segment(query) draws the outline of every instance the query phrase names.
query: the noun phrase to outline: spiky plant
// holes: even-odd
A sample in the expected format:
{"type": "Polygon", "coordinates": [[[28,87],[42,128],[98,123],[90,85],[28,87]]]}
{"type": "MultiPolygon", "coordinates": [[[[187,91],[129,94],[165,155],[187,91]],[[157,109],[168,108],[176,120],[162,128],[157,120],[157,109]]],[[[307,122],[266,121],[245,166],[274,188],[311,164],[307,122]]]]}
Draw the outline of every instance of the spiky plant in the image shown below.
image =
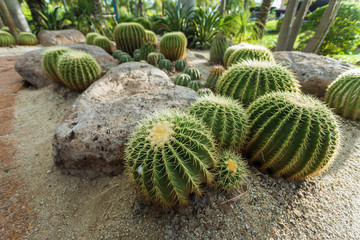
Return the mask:
{"type": "Polygon", "coordinates": [[[325,96],[325,100],[329,107],[333,108],[336,113],[343,116],[343,117],[348,118],[355,120],[360,120],[360,72],[357,68],[356,70],[351,70],[342,74],[333,82],[329,86],[326,92],[325,96]]]}
{"type": "Polygon", "coordinates": [[[95,38],[93,42],[94,43],[93,45],[97,46],[105,50],[106,52],[111,53],[112,49],[111,48],[111,44],[110,40],[106,37],[102,36],[99,36],[95,38]]]}
{"type": "Polygon", "coordinates": [[[167,33],[161,38],[159,46],[160,48],[160,52],[164,55],[166,59],[170,59],[172,61],[183,58],[185,54],[187,45],[187,39],[185,35],[181,32],[169,32],[171,33],[167,33]]]}
{"type": "Polygon", "coordinates": [[[224,61],[224,56],[225,52],[228,47],[228,43],[226,38],[223,34],[219,34],[219,35],[214,38],[216,39],[214,39],[210,49],[210,61],[214,63],[215,64],[220,64],[224,65],[223,59],[224,61]]]}
{"type": "Polygon", "coordinates": [[[218,81],[216,89],[216,93],[221,95],[228,96],[241,101],[246,106],[260,96],[269,92],[278,91],[300,92],[299,86],[300,86],[298,82],[290,71],[286,68],[273,62],[255,61],[249,60],[251,61],[244,61],[233,66],[229,70],[225,71],[221,78],[218,81]]]}
{"type": "Polygon", "coordinates": [[[160,60],[158,65],[159,69],[166,69],[167,71],[171,71],[172,69],[172,63],[171,61],[167,59],[162,59],[164,60],[160,60]]]}
{"type": "MultiPolygon", "coordinates": [[[[4,31],[10,33],[10,31],[9,27],[5,26],[6,27],[1,28],[1,31],[4,31]]],[[[22,31],[18,28],[16,28],[17,33],[20,34],[21,32],[22,31]]]]}
{"type": "Polygon", "coordinates": [[[154,46],[150,43],[149,43],[142,45],[142,47],[140,49],[140,53],[142,61],[143,60],[147,60],[147,56],[152,52],[155,52],[154,46]]]}
{"type": "Polygon", "coordinates": [[[206,86],[215,91],[218,80],[221,76],[225,70],[225,68],[221,65],[215,65],[210,71],[209,76],[206,81],[206,86]]]}
{"type": "Polygon", "coordinates": [[[241,44],[237,45],[234,45],[227,48],[224,54],[223,60],[223,64],[225,67],[227,63],[229,58],[231,55],[233,53],[239,48],[241,44]]]}
{"type": "Polygon", "coordinates": [[[120,60],[121,56],[125,55],[129,55],[127,53],[120,50],[115,50],[112,54],[112,56],[116,59],[120,60]]]}
{"type": "Polygon", "coordinates": [[[184,73],[189,75],[190,76],[192,80],[199,80],[201,76],[200,72],[197,68],[189,67],[185,69],[184,72],[184,73]]]}
{"type": "Polygon", "coordinates": [[[203,86],[199,80],[192,80],[188,83],[187,87],[192,89],[196,91],[197,91],[201,88],[203,87],[203,86]]]}
{"type": "Polygon", "coordinates": [[[136,49],[133,53],[133,55],[138,54],[140,54],[140,52],[141,54],[140,49],[136,49]]]}
{"type": "Polygon", "coordinates": [[[174,80],[174,84],[187,87],[190,81],[191,81],[191,77],[189,75],[185,74],[180,74],[182,75],[178,75],[174,80]]]}
{"type": "Polygon", "coordinates": [[[156,34],[153,31],[149,30],[145,30],[146,36],[146,42],[150,42],[152,43],[154,47],[156,47],[158,43],[156,34]]]}
{"type": "Polygon", "coordinates": [[[135,53],[134,56],[134,61],[141,61],[141,54],[139,53],[135,53]]]}
{"type": "Polygon", "coordinates": [[[90,45],[94,45],[94,41],[96,37],[101,36],[99,33],[93,32],[91,32],[87,34],[86,37],[86,44],[90,45]]]}
{"type": "Polygon", "coordinates": [[[59,57],[64,53],[71,51],[72,51],[70,48],[62,46],[53,46],[55,47],[50,47],[45,49],[41,60],[42,67],[49,77],[54,81],[58,83],[62,83],[57,74],[57,66],[59,57]]]}
{"type": "Polygon", "coordinates": [[[135,50],[140,48],[145,42],[146,35],[145,30],[141,24],[137,23],[131,22],[127,22],[125,23],[121,23],[116,26],[113,35],[114,35],[114,39],[116,43],[117,49],[119,49],[126,52],[130,55],[132,55],[135,50]]]}
{"type": "Polygon", "coordinates": [[[158,57],[158,64],[160,61],[165,59],[165,56],[161,53],[157,53],[158,57]]]}
{"type": "Polygon", "coordinates": [[[36,45],[38,44],[38,40],[36,36],[37,35],[35,35],[31,33],[25,32],[21,32],[18,36],[18,44],[21,45],[36,45]]]}
{"type": "Polygon", "coordinates": [[[147,198],[154,202],[167,207],[179,204],[185,204],[189,202],[189,195],[193,193],[197,196],[202,195],[201,183],[205,183],[210,184],[214,180],[210,170],[215,167],[217,161],[215,151],[215,146],[211,134],[201,122],[191,115],[174,110],[168,110],[149,117],[138,125],[136,129],[131,136],[127,147],[125,151],[127,170],[137,186],[147,198]]]}
{"type": "Polygon", "coordinates": [[[123,63],[132,61],[132,60],[131,56],[127,54],[123,54],[120,58],[120,63],[123,63]]]}
{"type": "Polygon", "coordinates": [[[150,53],[147,57],[147,62],[156,67],[158,66],[157,61],[158,63],[158,55],[154,52],[150,53]]]}
{"type": "Polygon", "coordinates": [[[206,96],[214,96],[214,93],[208,88],[202,88],[197,91],[199,95],[203,97],[206,96]]]}
{"type": "Polygon", "coordinates": [[[0,31],[0,47],[8,46],[13,45],[15,45],[16,44],[15,39],[10,33],[4,31],[0,31]]]}
{"type": "Polygon", "coordinates": [[[239,150],[243,145],[248,129],[248,117],[245,110],[240,103],[228,97],[209,95],[198,99],[190,108],[189,113],[202,120],[212,132],[220,148],[225,149],[230,149],[239,150]]]}
{"type": "Polygon", "coordinates": [[[266,172],[275,177],[282,177],[295,180],[302,179],[312,176],[322,171],[332,159],[337,149],[338,143],[338,129],[335,118],[331,111],[320,101],[305,95],[287,92],[273,92],[260,97],[249,106],[248,113],[250,120],[250,131],[247,144],[245,148],[245,152],[250,164],[255,165],[261,172],[266,172]]]}
{"type": "Polygon", "coordinates": [[[266,48],[262,46],[247,44],[242,43],[244,44],[239,45],[237,49],[231,54],[226,63],[226,66],[229,67],[233,64],[237,63],[244,60],[253,60],[266,61],[270,61],[274,62],[275,61],[271,51],[266,48]]]}
{"type": "Polygon", "coordinates": [[[87,88],[100,77],[101,73],[101,69],[99,65],[95,59],[89,54],[81,51],[76,51],[72,50],[62,54],[58,59],[57,68],[57,74],[61,81],[65,85],[71,89],[79,91],[83,91],[87,88]]]}
{"type": "Polygon", "coordinates": [[[214,171],[215,179],[215,186],[219,189],[228,192],[239,189],[243,185],[244,185],[249,174],[248,165],[244,158],[240,155],[238,155],[231,151],[224,151],[219,158],[218,163],[214,171]]]}
{"type": "Polygon", "coordinates": [[[186,61],[182,59],[179,59],[175,61],[175,69],[178,71],[183,71],[187,65],[187,62],[186,61]]]}

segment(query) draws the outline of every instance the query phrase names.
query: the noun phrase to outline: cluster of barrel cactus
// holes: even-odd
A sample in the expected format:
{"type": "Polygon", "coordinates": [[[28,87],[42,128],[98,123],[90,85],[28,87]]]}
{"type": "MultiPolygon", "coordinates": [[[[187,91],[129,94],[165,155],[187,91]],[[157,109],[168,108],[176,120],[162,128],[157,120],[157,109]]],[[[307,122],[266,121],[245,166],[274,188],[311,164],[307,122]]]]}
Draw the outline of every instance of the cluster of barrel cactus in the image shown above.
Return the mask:
{"type": "Polygon", "coordinates": [[[57,65],[58,59],[62,54],[71,50],[70,48],[62,46],[56,46],[54,47],[50,47],[48,48],[44,51],[41,63],[43,68],[50,78],[54,81],[58,83],[62,83],[58,76],[57,73],[57,65]]]}
{"type": "Polygon", "coordinates": [[[15,38],[9,33],[5,31],[0,31],[0,47],[8,46],[13,45],[16,43],[15,38]]]}
{"type": "Polygon", "coordinates": [[[18,44],[21,45],[27,45],[31,46],[32,45],[36,45],[38,44],[38,40],[35,34],[30,33],[26,32],[20,32],[18,36],[18,44]]]}
{"type": "Polygon", "coordinates": [[[167,59],[174,61],[178,59],[182,59],[184,56],[186,51],[187,43],[187,39],[185,35],[181,32],[169,32],[171,33],[166,33],[161,39],[159,45],[160,51],[165,57],[167,59]]]}

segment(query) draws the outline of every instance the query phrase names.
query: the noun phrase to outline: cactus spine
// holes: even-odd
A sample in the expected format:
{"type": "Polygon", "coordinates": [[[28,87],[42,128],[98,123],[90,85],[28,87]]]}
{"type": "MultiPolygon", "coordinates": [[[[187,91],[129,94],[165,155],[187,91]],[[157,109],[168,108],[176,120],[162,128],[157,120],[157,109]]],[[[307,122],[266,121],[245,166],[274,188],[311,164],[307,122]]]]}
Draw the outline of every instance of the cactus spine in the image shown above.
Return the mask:
{"type": "Polygon", "coordinates": [[[66,47],[58,46],[53,46],[55,47],[50,47],[46,49],[43,53],[42,60],[41,58],[42,67],[50,78],[54,81],[58,83],[62,83],[58,76],[57,73],[57,66],[59,57],[64,53],[67,52],[71,51],[71,49],[66,47]]]}
{"type": "Polygon", "coordinates": [[[262,46],[246,44],[241,44],[230,56],[226,64],[227,67],[230,67],[231,65],[244,60],[250,60],[269,61],[273,62],[275,61],[271,51],[266,48],[262,46]]]}
{"type": "Polygon", "coordinates": [[[102,36],[99,36],[95,38],[93,42],[94,43],[93,45],[97,46],[105,50],[106,52],[111,53],[112,49],[111,48],[111,44],[110,40],[106,37],[102,36]]]}
{"type": "Polygon", "coordinates": [[[187,87],[190,81],[191,81],[191,77],[189,75],[185,74],[180,74],[182,75],[178,75],[174,80],[174,84],[187,87]]]}
{"type": "Polygon", "coordinates": [[[187,87],[192,89],[196,91],[197,91],[201,88],[203,87],[200,81],[198,80],[192,80],[188,83],[187,87]]]}
{"type": "Polygon", "coordinates": [[[141,24],[137,23],[129,22],[131,23],[121,23],[117,25],[113,33],[117,48],[128,53],[130,56],[137,49],[138,49],[144,44],[146,35],[145,30],[141,24]]]}
{"type": "Polygon", "coordinates": [[[227,63],[229,58],[231,55],[233,53],[239,48],[241,44],[239,45],[234,45],[230,47],[227,48],[224,54],[223,60],[223,64],[225,67],[227,63]]]}
{"type": "Polygon", "coordinates": [[[259,98],[249,106],[248,111],[250,119],[250,132],[245,150],[246,155],[250,163],[256,166],[260,171],[267,172],[271,175],[277,177],[283,176],[286,179],[291,179],[295,180],[309,177],[318,173],[326,167],[333,157],[338,145],[338,128],[336,124],[336,120],[331,111],[323,104],[319,101],[310,97],[296,93],[284,92],[273,92],[265,95],[259,98]]]}
{"type": "Polygon", "coordinates": [[[195,68],[191,67],[187,68],[186,68],[184,72],[184,73],[189,75],[190,76],[192,80],[199,80],[201,75],[199,70],[195,68]]]}
{"type": "Polygon", "coordinates": [[[215,91],[218,80],[221,76],[225,70],[225,68],[223,66],[219,65],[215,65],[210,71],[210,73],[208,79],[207,78],[206,83],[207,87],[208,87],[214,91],[215,91]]]}
{"type": "Polygon", "coordinates": [[[158,63],[157,65],[158,59],[158,55],[154,52],[150,53],[147,57],[147,62],[156,67],[157,67],[158,63]]]}
{"type": "Polygon", "coordinates": [[[166,69],[167,71],[171,71],[172,69],[172,62],[170,60],[164,59],[162,60],[160,60],[159,63],[159,69],[166,69]]]}
{"type": "Polygon", "coordinates": [[[300,92],[299,88],[299,84],[291,72],[284,67],[273,62],[251,61],[245,61],[235,65],[225,72],[218,81],[216,89],[217,94],[228,96],[241,101],[244,105],[248,105],[258,97],[272,91],[279,91],[300,92]]]}
{"type": "Polygon", "coordinates": [[[216,161],[215,146],[211,134],[202,123],[192,116],[187,114],[176,111],[159,112],[143,121],[137,128],[132,135],[125,151],[127,170],[137,186],[149,200],[167,207],[179,204],[184,204],[188,203],[190,194],[193,193],[198,196],[202,193],[200,186],[201,183],[212,183],[213,177],[209,169],[215,167],[216,161]]]}
{"type": "Polygon", "coordinates": [[[15,43],[15,38],[9,33],[5,31],[0,31],[0,47],[8,46],[13,45],[15,45],[16,41],[15,43]]]}
{"type": "Polygon", "coordinates": [[[91,55],[81,51],[69,51],[64,53],[59,57],[57,67],[57,74],[61,81],[65,85],[71,89],[79,91],[83,91],[87,88],[100,77],[101,73],[100,67],[95,59],[91,55]]]}
{"type": "Polygon", "coordinates": [[[230,149],[239,150],[243,145],[248,129],[248,117],[243,107],[237,101],[227,97],[210,95],[198,99],[190,108],[189,113],[202,120],[212,132],[220,148],[225,149],[232,148],[230,149]]]}
{"type": "Polygon", "coordinates": [[[325,96],[325,100],[329,107],[334,108],[335,112],[341,115],[346,118],[349,118],[355,120],[360,120],[360,70],[351,70],[341,75],[333,82],[329,86],[326,92],[325,96]]]}
{"type": "Polygon", "coordinates": [[[172,61],[183,58],[185,54],[187,45],[187,40],[185,35],[181,32],[169,32],[171,33],[167,33],[161,38],[159,46],[160,48],[160,52],[164,55],[166,59],[170,59],[172,61]]]}
{"type": "Polygon", "coordinates": [[[208,88],[202,88],[197,91],[199,95],[203,97],[206,96],[214,96],[214,93],[208,88]]]}
{"type": "Polygon", "coordinates": [[[146,43],[148,44],[144,44],[140,49],[140,53],[142,61],[143,60],[147,60],[147,57],[150,53],[155,51],[154,46],[150,43],[146,43]]]}
{"type": "Polygon", "coordinates": [[[158,43],[156,34],[153,31],[149,30],[145,30],[146,36],[146,42],[150,42],[152,43],[154,47],[156,47],[158,43]]]}
{"type": "Polygon", "coordinates": [[[36,45],[38,44],[38,40],[36,36],[34,34],[26,32],[21,32],[18,36],[18,44],[21,45],[36,45]]]}
{"type": "Polygon", "coordinates": [[[94,41],[96,37],[101,36],[101,35],[95,32],[91,32],[87,34],[86,37],[86,41],[85,39],[86,44],[90,45],[94,45],[94,41]]]}
{"type": "Polygon", "coordinates": [[[181,59],[177,60],[175,62],[175,69],[178,71],[183,71],[187,65],[187,62],[185,60],[181,59]]]}
{"type": "Polygon", "coordinates": [[[224,65],[223,58],[224,60],[224,54],[227,48],[228,48],[228,44],[227,40],[225,36],[221,34],[216,37],[215,38],[211,46],[210,51],[210,61],[216,64],[220,64],[224,65]]]}

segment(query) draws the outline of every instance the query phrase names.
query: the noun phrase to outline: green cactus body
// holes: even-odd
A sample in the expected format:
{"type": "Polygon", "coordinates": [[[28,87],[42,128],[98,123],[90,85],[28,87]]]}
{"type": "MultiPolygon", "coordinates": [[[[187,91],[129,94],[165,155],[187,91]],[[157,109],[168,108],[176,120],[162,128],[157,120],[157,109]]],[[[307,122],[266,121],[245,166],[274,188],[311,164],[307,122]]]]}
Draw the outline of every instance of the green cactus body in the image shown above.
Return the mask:
{"type": "Polygon", "coordinates": [[[269,61],[273,62],[275,61],[271,51],[266,48],[262,46],[246,44],[243,44],[231,54],[227,61],[226,66],[229,67],[233,64],[237,63],[244,60],[250,60],[269,61]]]}
{"type": "Polygon", "coordinates": [[[234,53],[239,47],[240,49],[241,44],[237,45],[234,45],[230,47],[227,48],[224,54],[223,60],[223,64],[225,67],[227,63],[229,58],[233,52],[234,53]]]}
{"type": "Polygon", "coordinates": [[[136,49],[140,49],[140,47],[144,44],[146,35],[145,30],[141,24],[137,23],[129,22],[131,23],[121,23],[117,25],[113,33],[117,48],[128,53],[130,56],[136,49]]]}
{"type": "Polygon", "coordinates": [[[309,177],[318,173],[326,167],[333,157],[336,151],[338,143],[338,128],[336,124],[336,120],[331,111],[323,104],[319,101],[308,96],[296,93],[284,92],[274,92],[265,95],[259,98],[249,106],[248,113],[250,120],[250,132],[248,136],[248,142],[245,149],[246,155],[250,163],[254,165],[262,172],[266,172],[275,177],[282,177],[295,180],[309,177]]]}
{"type": "Polygon", "coordinates": [[[174,80],[174,84],[187,87],[190,81],[191,81],[191,77],[189,75],[185,74],[180,74],[182,75],[178,75],[174,80]]]}
{"type": "Polygon", "coordinates": [[[253,61],[244,61],[233,66],[228,70],[224,72],[222,76],[218,81],[216,89],[216,93],[222,95],[231,97],[240,101],[246,106],[260,96],[269,92],[278,91],[300,92],[299,86],[300,86],[298,82],[290,71],[286,68],[273,62],[253,61]]]}
{"type": "MultiPolygon", "coordinates": [[[[9,27],[5,26],[6,27],[1,28],[1,31],[4,31],[10,33],[10,31],[9,27]]],[[[20,34],[21,32],[22,31],[18,28],[16,28],[17,33],[20,34]]]]}
{"type": "Polygon", "coordinates": [[[140,49],[140,53],[142,61],[143,60],[147,60],[147,57],[150,53],[155,52],[154,46],[150,43],[146,44],[144,44],[140,49]]]}
{"type": "Polygon", "coordinates": [[[15,38],[9,33],[4,31],[0,31],[0,47],[8,46],[13,45],[15,45],[16,41],[15,43],[15,38]]]}
{"type": "Polygon", "coordinates": [[[134,61],[141,61],[141,54],[139,53],[135,53],[134,56],[134,61]]]}
{"type": "Polygon", "coordinates": [[[245,160],[242,156],[238,155],[231,151],[224,151],[219,158],[219,160],[214,172],[215,178],[216,183],[215,184],[217,188],[224,191],[229,192],[236,190],[246,183],[246,180],[249,174],[248,166],[245,160]]]}
{"type": "Polygon", "coordinates": [[[110,40],[106,37],[102,36],[99,36],[95,38],[93,42],[94,43],[93,45],[97,46],[105,50],[106,52],[111,53],[112,49],[111,48],[111,44],[110,40]]]}
{"type": "Polygon", "coordinates": [[[210,71],[209,77],[207,78],[206,83],[207,87],[215,91],[218,80],[221,76],[225,70],[225,68],[223,66],[219,65],[215,65],[210,71]]]}
{"type": "Polygon", "coordinates": [[[341,115],[346,118],[349,118],[355,120],[360,120],[360,70],[351,70],[339,76],[334,82],[330,84],[326,92],[325,96],[325,100],[329,107],[333,108],[336,113],[341,115]]]}
{"type": "Polygon", "coordinates": [[[150,42],[152,43],[154,47],[156,47],[158,43],[156,34],[153,31],[149,30],[145,30],[146,36],[146,42],[150,42]]]}
{"type": "Polygon", "coordinates": [[[93,32],[91,32],[87,34],[86,37],[86,41],[85,39],[86,44],[90,45],[94,45],[94,42],[95,38],[101,36],[99,33],[93,32]]]}
{"type": "Polygon", "coordinates": [[[59,57],[57,67],[57,74],[61,81],[65,85],[71,89],[79,91],[83,91],[87,88],[100,77],[101,73],[101,69],[97,62],[90,54],[80,51],[73,51],[73,50],[64,53],[59,57]]]}
{"type": "Polygon", "coordinates": [[[167,33],[161,38],[159,46],[160,48],[160,52],[164,55],[166,59],[170,59],[172,61],[183,58],[185,54],[187,45],[187,40],[185,35],[181,32],[169,32],[171,33],[167,33]]]}
{"type": "Polygon", "coordinates": [[[34,34],[26,32],[21,32],[18,36],[18,44],[21,45],[27,45],[31,46],[32,45],[36,45],[38,44],[38,40],[36,36],[34,34]]]}
{"type": "Polygon", "coordinates": [[[62,83],[57,74],[57,66],[59,57],[64,53],[71,51],[71,49],[67,47],[59,46],[53,46],[55,47],[50,47],[46,49],[43,53],[42,60],[41,58],[42,67],[49,77],[54,81],[58,83],[62,83]]]}
{"type": "Polygon", "coordinates": [[[199,70],[195,68],[189,67],[190,68],[186,68],[184,72],[184,73],[189,75],[190,76],[192,80],[199,80],[201,75],[199,70]]]}
{"type": "Polygon", "coordinates": [[[239,150],[243,145],[248,129],[248,117],[242,105],[235,100],[227,97],[210,95],[211,96],[205,96],[197,100],[190,108],[190,113],[204,122],[212,132],[220,148],[225,149],[230,149],[239,150]]]}
{"type": "Polygon", "coordinates": [[[175,62],[175,69],[178,71],[183,71],[187,65],[187,62],[185,60],[181,59],[177,60],[175,62]]]}
{"type": "Polygon", "coordinates": [[[123,63],[132,61],[132,60],[131,56],[127,54],[123,54],[120,58],[120,63],[123,63]]]}
{"type": "Polygon", "coordinates": [[[158,55],[154,52],[150,53],[147,57],[147,62],[156,67],[157,67],[158,63],[157,65],[158,59],[158,55]]]}
{"type": "Polygon", "coordinates": [[[197,91],[201,88],[203,87],[203,86],[199,80],[192,80],[188,83],[187,87],[192,89],[196,91],[197,91]]]}
{"type": "Polygon", "coordinates": [[[151,116],[138,125],[137,129],[132,134],[125,152],[127,170],[137,186],[149,200],[167,207],[188,203],[190,194],[194,193],[195,195],[200,196],[202,192],[200,185],[202,183],[210,184],[213,179],[210,169],[214,168],[216,164],[215,146],[211,134],[201,122],[191,115],[177,111],[171,110],[172,111],[161,112],[151,116]]]}
{"type": "Polygon", "coordinates": [[[166,59],[165,58],[163,54],[159,53],[157,53],[158,57],[158,63],[162,60],[166,59]]]}
{"type": "Polygon", "coordinates": [[[214,93],[210,90],[212,89],[206,88],[202,88],[197,91],[199,95],[203,97],[206,96],[214,96],[214,93]]]}
{"type": "Polygon", "coordinates": [[[140,54],[140,52],[141,54],[140,49],[136,49],[133,54],[135,55],[136,54],[140,54]]]}
{"type": "Polygon", "coordinates": [[[228,43],[226,37],[223,35],[218,35],[214,40],[211,46],[210,51],[210,61],[216,64],[220,64],[224,65],[224,63],[223,61],[225,52],[228,47],[228,43]]]}
{"type": "Polygon", "coordinates": [[[119,60],[120,58],[123,54],[128,54],[120,50],[116,50],[114,51],[113,51],[112,55],[114,58],[119,60]]]}
{"type": "Polygon", "coordinates": [[[160,60],[158,65],[159,69],[166,69],[168,71],[172,71],[172,62],[170,60],[164,59],[162,60],[160,60]]]}

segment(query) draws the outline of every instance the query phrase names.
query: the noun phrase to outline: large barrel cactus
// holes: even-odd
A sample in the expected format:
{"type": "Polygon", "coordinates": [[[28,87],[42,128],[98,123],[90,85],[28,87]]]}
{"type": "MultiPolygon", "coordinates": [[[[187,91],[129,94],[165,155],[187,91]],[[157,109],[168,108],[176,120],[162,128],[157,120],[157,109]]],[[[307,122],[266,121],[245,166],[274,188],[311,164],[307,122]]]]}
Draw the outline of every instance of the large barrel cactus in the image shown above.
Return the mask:
{"type": "Polygon", "coordinates": [[[186,51],[187,43],[187,39],[185,35],[181,32],[169,32],[171,33],[167,33],[161,38],[159,46],[160,47],[160,51],[165,57],[167,59],[174,61],[178,59],[182,59],[184,56],[186,51]]]}
{"type": "Polygon", "coordinates": [[[234,45],[230,47],[228,47],[224,53],[223,61],[223,65],[226,66],[227,63],[229,58],[231,55],[231,54],[235,52],[235,50],[236,50],[243,44],[237,44],[239,45],[234,45]]]}
{"type": "Polygon", "coordinates": [[[71,89],[79,91],[83,91],[87,88],[100,77],[101,73],[101,69],[99,65],[95,59],[89,54],[81,51],[73,51],[74,50],[63,53],[59,58],[57,66],[57,74],[60,79],[62,83],[71,89]]]}
{"type": "Polygon", "coordinates": [[[274,61],[274,58],[270,50],[262,46],[247,44],[243,43],[243,44],[238,45],[238,47],[229,57],[226,63],[225,63],[227,67],[230,67],[231,65],[244,60],[253,60],[270,61],[274,61]]]}
{"type": "Polygon", "coordinates": [[[146,35],[144,27],[138,23],[130,22],[128,23],[121,23],[117,25],[115,29],[113,34],[115,42],[116,42],[117,49],[119,49],[126,52],[130,55],[132,55],[135,50],[138,49],[145,43],[146,35]]]}
{"type": "Polygon", "coordinates": [[[15,38],[9,33],[5,31],[0,31],[0,47],[8,46],[13,45],[17,44],[16,43],[15,38]]]}
{"type": "Polygon", "coordinates": [[[248,129],[248,117],[245,110],[240,103],[228,97],[209,95],[198,99],[190,108],[189,112],[204,122],[212,132],[219,147],[223,149],[231,148],[238,151],[242,145],[243,146],[248,129]]]}
{"type": "Polygon", "coordinates": [[[156,34],[153,31],[149,30],[145,30],[146,36],[145,40],[147,41],[145,42],[150,42],[152,43],[154,47],[156,47],[158,43],[156,34]]]}
{"type": "Polygon", "coordinates": [[[341,115],[346,118],[349,118],[355,120],[360,120],[360,70],[351,70],[346,72],[338,77],[333,83],[329,85],[325,95],[325,100],[329,106],[329,107],[333,108],[336,113],[341,115]]]}
{"type": "Polygon", "coordinates": [[[54,81],[58,83],[62,83],[57,74],[57,68],[58,60],[61,55],[66,52],[72,51],[70,48],[62,46],[53,46],[55,47],[50,47],[46,49],[43,53],[42,59],[41,60],[42,66],[45,71],[50,78],[54,81]]]}
{"type": "Polygon", "coordinates": [[[36,45],[38,44],[38,40],[36,36],[37,35],[35,35],[31,33],[25,32],[21,32],[18,36],[18,44],[21,45],[36,45]]]}
{"type": "Polygon", "coordinates": [[[336,124],[336,120],[331,111],[321,102],[308,96],[296,93],[284,92],[273,92],[259,98],[249,106],[248,111],[250,119],[250,131],[247,144],[245,150],[246,155],[250,163],[254,165],[262,172],[267,172],[272,176],[295,180],[309,177],[318,173],[325,168],[332,159],[337,149],[338,141],[338,128],[336,124]]]}
{"type": "Polygon", "coordinates": [[[218,81],[216,89],[217,94],[228,96],[240,100],[243,104],[247,105],[260,96],[273,91],[279,91],[300,92],[299,87],[300,85],[291,72],[286,68],[273,62],[253,61],[245,61],[235,65],[225,72],[218,81]]]}
{"type": "Polygon", "coordinates": [[[156,203],[166,206],[173,206],[179,204],[186,204],[189,200],[189,195],[193,193],[198,196],[202,193],[200,183],[211,183],[213,179],[210,169],[214,168],[216,164],[215,146],[211,134],[199,120],[188,114],[175,111],[159,112],[145,120],[139,125],[130,138],[126,151],[126,164],[128,172],[135,182],[136,186],[142,191],[147,198],[156,203]]]}
{"type": "Polygon", "coordinates": [[[222,75],[224,73],[225,69],[222,65],[215,65],[210,71],[209,75],[206,81],[206,83],[207,87],[208,87],[214,91],[215,91],[218,80],[222,75]]]}
{"type": "Polygon", "coordinates": [[[189,75],[185,74],[180,74],[182,75],[178,75],[174,80],[174,84],[187,87],[190,81],[191,81],[191,77],[189,75]]]}
{"type": "Polygon", "coordinates": [[[95,38],[93,42],[93,45],[97,46],[105,50],[106,52],[111,53],[112,49],[111,48],[111,44],[110,40],[106,37],[102,36],[99,36],[95,38]]]}
{"type": "Polygon", "coordinates": [[[86,37],[86,44],[90,45],[94,45],[94,41],[96,37],[101,36],[99,33],[93,32],[91,32],[87,34],[86,37]]]}
{"type": "Polygon", "coordinates": [[[214,39],[210,49],[210,61],[214,63],[215,64],[220,64],[224,65],[223,59],[224,61],[224,56],[225,52],[228,47],[228,43],[226,37],[222,34],[217,36],[214,39]]]}

